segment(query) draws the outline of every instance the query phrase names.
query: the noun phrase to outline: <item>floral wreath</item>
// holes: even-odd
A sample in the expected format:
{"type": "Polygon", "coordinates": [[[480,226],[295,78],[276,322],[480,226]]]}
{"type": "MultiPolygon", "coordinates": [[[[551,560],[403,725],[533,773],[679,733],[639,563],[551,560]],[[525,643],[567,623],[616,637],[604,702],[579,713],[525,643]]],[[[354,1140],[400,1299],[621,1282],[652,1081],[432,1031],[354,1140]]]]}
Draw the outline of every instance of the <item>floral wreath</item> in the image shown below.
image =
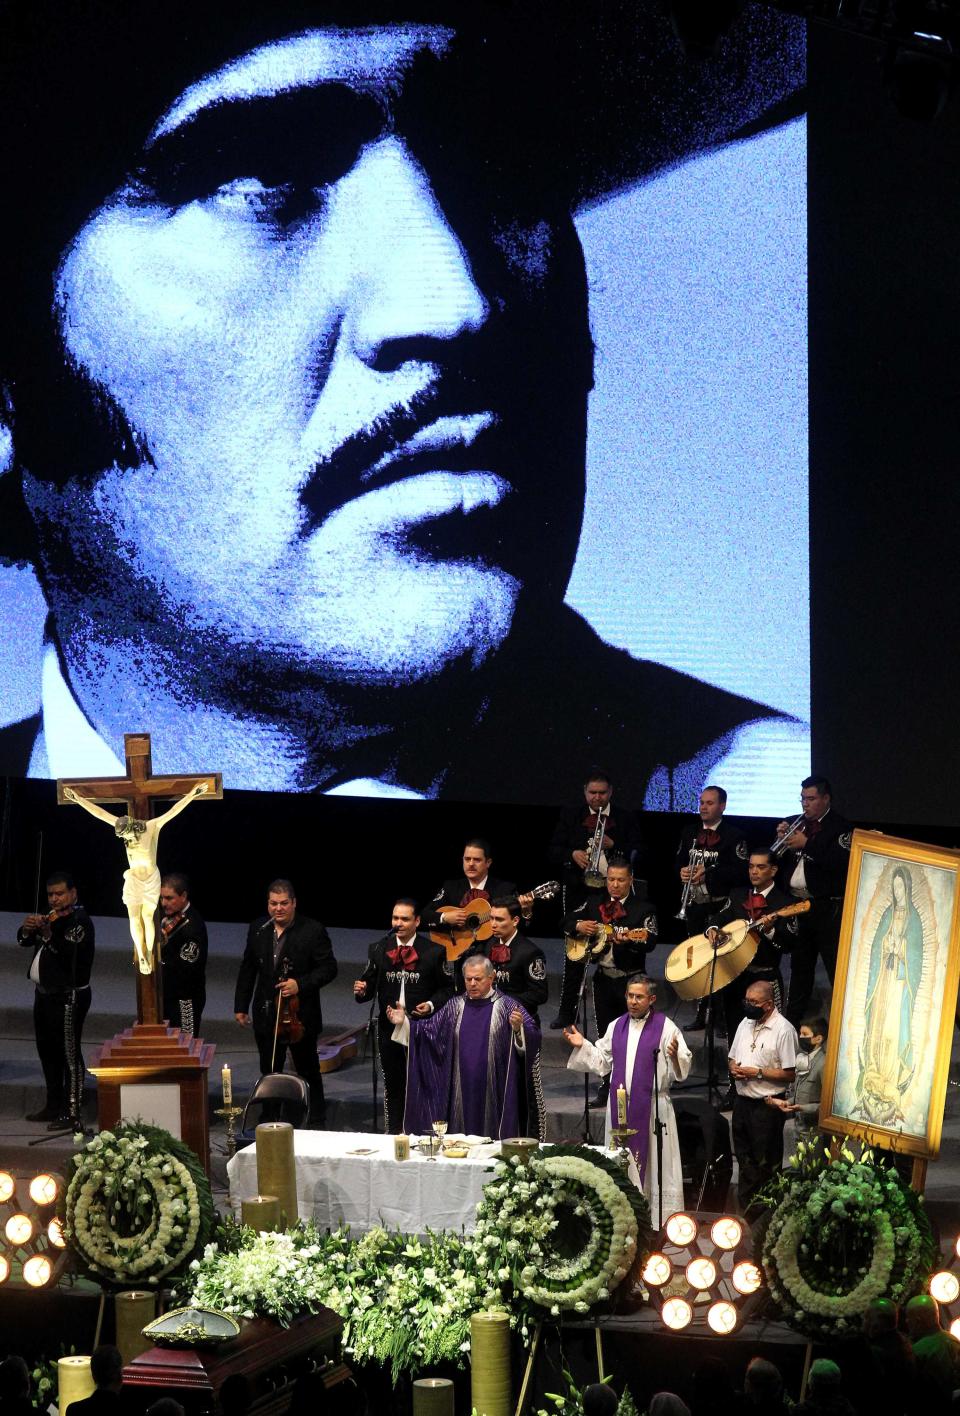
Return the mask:
{"type": "Polygon", "coordinates": [[[921,1198],[908,1187],[893,1168],[876,1164],[872,1150],[863,1148],[858,1158],[845,1144],[833,1160],[814,1144],[800,1144],[794,1167],[786,1171],[764,1194],[774,1208],[763,1240],[762,1261],[773,1298],[787,1323],[812,1338],[851,1335],[859,1329],[863,1314],[873,1300],[884,1296],[899,1304],[921,1287],[935,1259],[935,1242],[921,1198]]]}
{"type": "Polygon", "coordinates": [[[197,1250],[203,1247],[213,1228],[214,1212],[210,1186],[194,1151],[162,1129],[134,1122],[101,1132],[74,1158],[75,1170],[66,1189],[62,1215],[65,1237],[81,1266],[100,1282],[123,1285],[135,1281],[153,1284],[185,1267],[197,1250]]]}
{"type": "Polygon", "coordinates": [[[489,1263],[502,1283],[510,1278],[516,1297],[555,1316],[570,1311],[585,1315],[594,1305],[605,1302],[643,1256],[651,1237],[649,1206],[641,1191],[630,1181],[620,1165],[599,1152],[583,1147],[553,1147],[540,1150],[524,1165],[517,1156],[497,1166],[495,1179],[486,1186],[478,1211],[474,1241],[487,1249],[489,1263]]]}

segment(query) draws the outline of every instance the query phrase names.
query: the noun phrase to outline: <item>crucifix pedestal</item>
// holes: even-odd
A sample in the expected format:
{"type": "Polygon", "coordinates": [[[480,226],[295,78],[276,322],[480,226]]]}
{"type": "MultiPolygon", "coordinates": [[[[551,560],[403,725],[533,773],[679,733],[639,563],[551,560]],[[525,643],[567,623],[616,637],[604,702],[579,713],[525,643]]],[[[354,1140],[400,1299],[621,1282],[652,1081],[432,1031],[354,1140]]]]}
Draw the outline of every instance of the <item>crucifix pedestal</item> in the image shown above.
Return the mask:
{"type": "Polygon", "coordinates": [[[123,898],[127,906],[135,952],[145,966],[136,970],[137,1022],[97,1050],[90,1069],[98,1080],[98,1119],[101,1129],[115,1125],[120,1119],[137,1117],[165,1128],[194,1148],[209,1175],[209,1142],[207,1075],[216,1047],[166,1026],[162,1019],[162,982],[159,958],[160,941],[152,912],[158,901],[157,840],[161,827],[194,800],[223,798],[221,774],[153,775],[149,734],[125,734],[126,777],[59,780],[58,803],[81,805],[93,816],[113,826],[124,843],[128,859],[123,898]],[[130,821],[124,822],[100,806],[102,802],[125,804],[130,821]],[[153,802],[173,799],[175,804],[157,819],[150,816],[153,802]]]}

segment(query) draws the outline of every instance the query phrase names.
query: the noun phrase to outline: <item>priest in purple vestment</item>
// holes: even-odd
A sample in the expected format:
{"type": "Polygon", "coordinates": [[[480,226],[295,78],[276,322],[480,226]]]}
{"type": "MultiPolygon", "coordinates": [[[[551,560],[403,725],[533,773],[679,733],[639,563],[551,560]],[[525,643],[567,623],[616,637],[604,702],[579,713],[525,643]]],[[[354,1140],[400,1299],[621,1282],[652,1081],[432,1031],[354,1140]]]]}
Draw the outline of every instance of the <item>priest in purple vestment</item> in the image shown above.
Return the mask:
{"type": "Polygon", "coordinates": [[[483,956],[469,956],[463,966],[465,993],[448,1001],[438,1012],[427,1018],[408,1017],[403,1007],[389,1008],[386,1015],[395,1025],[394,1040],[408,1046],[407,1085],[404,1130],[414,1134],[429,1134],[433,1121],[446,1121],[449,1132],[502,1138],[526,1134],[543,1139],[544,1117],[540,1079],[540,1028],[528,1012],[515,1000],[495,988],[496,968],[483,956]]]}
{"type": "Polygon", "coordinates": [[[684,1205],[680,1149],[673,1107],[669,1097],[670,1082],[686,1078],[693,1058],[679,1029],[664,1014],[655,1012],[657,985],[648,975],[634,974],[626,982],[627,1013],[613,1021],[596,1043],[587,1042],[576,1027],[564,1028],[564,1036],[573,1048],[567,1068],[611,1076],[609,1103],[607,1109],[607,1139],[618,1122],[618,1090],[623,1086],[626,1104],[626,1124],[636,1131],[629,1142],[656,1227],[684,1205]],[[656,1122],[659,1115],[662,1131],[662,1188],[658,1181],[656,1149],[656,1122]]]}

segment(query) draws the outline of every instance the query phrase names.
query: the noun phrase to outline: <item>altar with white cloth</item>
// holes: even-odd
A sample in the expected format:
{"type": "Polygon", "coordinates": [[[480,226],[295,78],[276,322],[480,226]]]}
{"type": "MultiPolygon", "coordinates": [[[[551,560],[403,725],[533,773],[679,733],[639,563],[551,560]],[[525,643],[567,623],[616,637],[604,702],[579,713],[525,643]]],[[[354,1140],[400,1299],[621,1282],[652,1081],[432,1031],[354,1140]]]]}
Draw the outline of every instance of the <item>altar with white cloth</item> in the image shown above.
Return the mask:
{"type": "MultiPolygon", "coordinates": [[[[323,1229],[349,1225],[354,1233],[363,1233],[379,1225],[421,1235],[427,1230],[472,1230],[483,1186],[491,1180],[500,1148],[499,1142],[471,1146],[467,1158],[427,1157],[412,1148],[408,1161],[394,1159],[394,1136],[364,1133],[298,1130],[294,1132],[297,1196],[300,1219],[313,1219],[323,1229]]],[[[257,1194],[256,1147],[252,1144],[232,1157],[227,1166],[230,1202],[238,1219],[242,1200],[257,1194]]]]}

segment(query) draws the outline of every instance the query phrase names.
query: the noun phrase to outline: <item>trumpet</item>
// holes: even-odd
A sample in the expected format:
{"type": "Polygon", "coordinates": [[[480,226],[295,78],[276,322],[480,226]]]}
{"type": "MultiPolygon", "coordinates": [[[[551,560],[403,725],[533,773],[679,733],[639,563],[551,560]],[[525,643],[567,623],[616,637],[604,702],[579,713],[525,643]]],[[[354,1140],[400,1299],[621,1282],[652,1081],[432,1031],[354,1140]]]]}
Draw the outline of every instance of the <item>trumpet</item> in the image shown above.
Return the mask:
{"type": "Polygon", "coordinates": [[[800,829],[805,819],[804,813],[800,813],[795,819],[788,824],[787,828],[782,834],[777,836],[770,847],[770,851],[771,855],[778,856],[784,853],[787,848],[785,844],[786,840],[796,831],[800,829]]]}
{"type": "Polygon", "coordinates": [[[588,863],[584,875],[584,884],[589,890],[602,889],[606,881],[605,873],[601,869],[600,862],[603,849],[603,840],[607,818],[598,811],[597,816],[597,822],[588,849],[588,863]]]}
{"type": "Polygon", "coordinates": [[[699,865],[703,863],[704,853],[698,847],[695,840],[689,851],[688,864],[691,874],[685,882],[682,894],[680,909],[675,918],[681,921],[686,921],[688,908],[694,887],[692,877],[693,870],[699,865]]]}

